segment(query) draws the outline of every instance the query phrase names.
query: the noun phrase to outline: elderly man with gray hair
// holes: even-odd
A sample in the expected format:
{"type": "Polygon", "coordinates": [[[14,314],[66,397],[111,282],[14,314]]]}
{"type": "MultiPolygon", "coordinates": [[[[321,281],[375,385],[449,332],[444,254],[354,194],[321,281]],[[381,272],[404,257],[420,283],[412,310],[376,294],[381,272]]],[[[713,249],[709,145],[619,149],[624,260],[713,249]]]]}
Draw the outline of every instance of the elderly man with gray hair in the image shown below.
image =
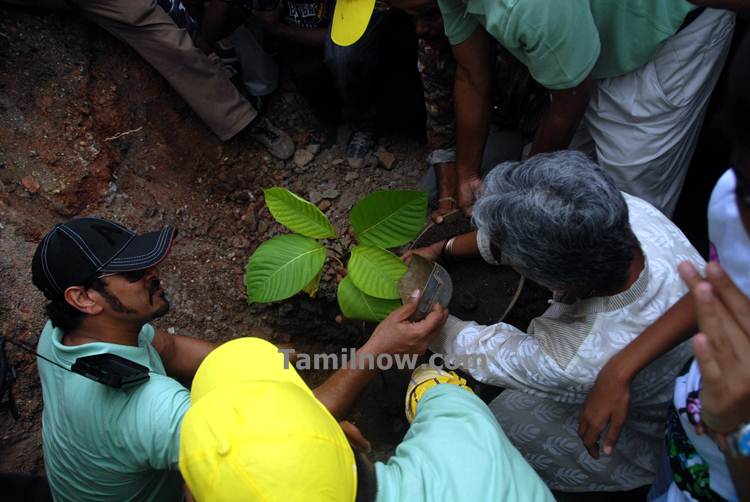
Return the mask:
{"type": "Polygon", "coordinates": [[[500,163],[484,180],[482,193],[474,208],[475,231],[414,251],[431,258],[480,255],[490,263],[511,265],[528,278],[550,289],[554,293],[544,314],[532,320],[526,332],[504,323],[487,326],[450,317],[431,349],[452,356],[484,355],[487,365],[463,369],[479,381],[506,388],[490,405],[506,434],[551,488],[563,491],[614,491],[634,489],[652,483],[663,436],[664,421],[676,375],[691,355],[689,346],[682,344],[641,372],[632,384],[631,408],[616,451],[597,460],[589,455],[577,435],[578,415],[600,369],[608,360],[671,307],[687,290],[677,273],[677,264],[688,259],[702,271],[705,261],[678,228],[649,203],[617,190],[612,179],[580,152],[564,151],[532,157],[525,162],[500,163]]]}

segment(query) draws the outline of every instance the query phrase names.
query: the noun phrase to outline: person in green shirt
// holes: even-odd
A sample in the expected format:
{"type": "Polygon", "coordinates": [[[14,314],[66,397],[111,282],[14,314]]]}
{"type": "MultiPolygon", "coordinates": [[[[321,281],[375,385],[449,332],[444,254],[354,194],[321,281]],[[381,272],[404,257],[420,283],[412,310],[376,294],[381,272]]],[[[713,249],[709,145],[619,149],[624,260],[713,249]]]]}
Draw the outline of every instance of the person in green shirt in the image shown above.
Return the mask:
{"type": "MultiPolygon", "coordinates": [[[[621,190],[644,199],[669,216],[673,213],[711,93],[722,68],[732,36],[734,18],[731,12],[702,7],[737,8],[748,5],[747,0],[619,0],[437,0],[457,64],[454,93],[457,128],[457,183],[454,193],[460,207],[470,213],[480,181],[480,165],[491,113],[492,70],[489,57],[494,43],[498,43],[529,68],[532,78],[549,90],[551,102],[533,139],[530,155],[573,147],[588,152],[614,178],[621,190]]],[[[359,37],[361,19],[371,0],[338,3],[332,32],[345,44],[359,37]]],[[[435,0],[390,0],[391,5],[417,16],[435,0]]]]}
{"type": "MultiPolygon", "coordinates": [[[[344,422],[341,427],[320,398],[319,390],[311,391],[274,345],[256,338],[240,338],[222,345],[206,358],[196,374],[191,394],[193,402],[183,421],[180,448],[180,470],[195,501],[275,501],[386,502],[493,501],[553,502],[553,495],[504,434],[488,407],[455,374],[423,366],[416,369],[407,390],[405,405],[411,427],[389,461],[371,463],[361,449],[368,444],[354,426],[344,422]]],[[[358,362],[335,379],[342,383],[356,376],[371,374],[358,362]]],[[[402,324],[416,310],[416,298],[391,314],[402,324]]]]}
{"type": "Polygon", "coordinates": [[[155,329],[149,322],[167,313],[170,305],[159,279],[158,265],[169,253],[177,230],[168,226],[158,231],[140,235],[114,222],[94,217],[74,219],[54,227],[39,244],[32,261],[32,280],[49,301],[46,308],[49,319],[42,332],[38,345],[38,368],[42,385],[44,406],[42,435],[46,473],[54,499],[58,501],[145,500],[161,501],[182,500],[183,484],[177,467],[180,424],[190,402],[188,390],[174,378],[190,380],[202,360],[215,347],[212,343],[155,329]],[[99,354],[114,354],[146,367],[150,373],[147,382],[128,388],[114,388],[67,370],[80,358],[99,354]]]}
{"type": "MultiPolygon", "coordinates": [[[[141,236],[115,222],[88,216],[57,225],[40,242],[32,260],[32,281],[50,302],[45,306],[49,318],[38,342],[38,365],[44,401],[42,436],[46,471],[53,497],[59,501],[158,501],[183,500],[184,492],[178,465],[182,421],[190,405],[190,392],[177,380],[190,381],[214,343],[172,334],[154,328],[149,322],[165,314],[171,307],[161,284],[157,267],[168,255],[177,230],[170,226],[141,236]],[[115,388],[69,370],[79,358],[101,354],[116,355],[148,368],[148,379],[139,385],[115,388]]],[[[359,356],[376,358],[382,354],[422,354],[447,318],[447,311],[438,306],[423,321],[412,323],[407,318],[415,311],[419,295],[415,295],[407,308],[398,309],[382,322],[364,346],[356,350],[359,356]]],[[[333,416],[344,416],[364,387],[377,373],[377,368],[342,368],[313,392],[333,416]]],[[[250,405],[261,406],[260,400],[250,405]]]]}

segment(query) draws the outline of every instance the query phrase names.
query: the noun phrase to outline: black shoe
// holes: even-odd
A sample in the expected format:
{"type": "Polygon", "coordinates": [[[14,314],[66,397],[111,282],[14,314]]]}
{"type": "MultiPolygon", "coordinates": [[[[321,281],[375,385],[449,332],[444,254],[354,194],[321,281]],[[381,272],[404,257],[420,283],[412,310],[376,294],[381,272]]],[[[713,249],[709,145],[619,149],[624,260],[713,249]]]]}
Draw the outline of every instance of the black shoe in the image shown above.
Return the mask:
{"type": "Polygon", "coordinates": [[[372,151],[375,145],[375,134],[370,130],[359,130],[354,132],[348,143],[346,155],[349,166],[356,169],[361,167],[363,165],[366,158],[372,151]]]}
{"type": "Polygon", "coordinates": [[[269,153],[282,160],[286,160],[294,154],[295,146],[293,141],[288,134],[274,126],[266,117],[260,117],[248,126],[248,135],[266,147],[269,153]]]}

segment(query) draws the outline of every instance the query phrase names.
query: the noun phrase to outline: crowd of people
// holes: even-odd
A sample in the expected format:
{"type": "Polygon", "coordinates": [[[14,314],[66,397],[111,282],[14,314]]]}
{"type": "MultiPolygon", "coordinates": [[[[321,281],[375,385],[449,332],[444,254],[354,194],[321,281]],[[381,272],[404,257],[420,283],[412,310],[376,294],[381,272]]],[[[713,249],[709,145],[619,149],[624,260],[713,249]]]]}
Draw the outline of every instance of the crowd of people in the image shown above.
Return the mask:
{"type": "Polygon", "coordinates": [[[276,500],[387,501],[489,500],[552,501],[554,493],[621,492],[655,501],[750,500],[750,125],[750,36],[733,37],[736,15],[750,11],[748,0],[335,0],[67,0],[62,7],[73,8],[129,44],[160,72],[222,141],[245,133],[283,160],[293,155],[294,142],[266,118],[267,97],[279,83],[278,61],[291,62],[290,76],[314,112],[322,142],[341,121],[349,124],[348,168],[358,169],[376,144],[376,74],[393,15],[412,20],[418,41],[418,70],[423,84],[429,152],[423,187],[430,192],[435,224],[454,210],[471,215],[475,230],[405,253],[439,261],[475,259],[510,267],[550,291],[549,307],[524,330],[502,322],[487,326],[453,316],[439,304],[421,321],[412,321],[421,291],[381,322],[350,363],[311,390],[275,346],[261,339],[239,338],[221,345],[165,332],[150,324],[171,308],[157,271],[178,233],[171,227],[142,235],[106,219],[84,216],[54,226],[40,242],[31,262],[33,284],[46,295],[48,318],[37,346],[44,404],[42,432],[46,473],[54,500],[276,500]],[[387,462],[370,462],[368,441],[346,417],[360,394],[379,371],[370,361],[383,355],[420,354],[436,352],[458,372],[424,365],[414,369],[404,398],[409,430],[387,462]],[[714,187],[707,209],[711,248],[702,255],[671,220],[712,95],[730,53],[721,123],[730,141],[732,163],[714,187]],[[103,382],[103,374],[120,364],[141,376],[128,384],[103,382]],[[468,386],[465,377],[505,390],[486,404],[468,386]],[[82,371],[79,361],[103,354],[105,362],[82,371]]]}

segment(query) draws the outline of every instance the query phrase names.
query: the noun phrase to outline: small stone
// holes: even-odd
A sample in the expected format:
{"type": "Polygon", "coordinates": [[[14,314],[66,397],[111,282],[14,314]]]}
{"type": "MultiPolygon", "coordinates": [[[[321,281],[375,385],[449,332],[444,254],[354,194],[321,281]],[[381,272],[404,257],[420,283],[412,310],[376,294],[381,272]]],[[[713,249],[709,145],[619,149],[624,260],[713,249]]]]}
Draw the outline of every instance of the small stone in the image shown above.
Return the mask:
{"type": "Polygon", "coordinates": [[[260,221],[257,226],[257,233],[261,235],[265,234],[269,227],[269,224],[265,221],[260,221]]]}
{"type": "Polygon", "coordinates": [[[315,155],[320,151],[321,145],[316,143],[311,143],[306,146],[305,149],[314,156],[315,155]]]}
{"type": "Polygon", "coordinates": [[[331,200],[324,199],[318,204],[318,208],[322,211],[326,211],[328,209],[333,205],[330,201],[331,200]]]}
{"type": "Polygon", "coordinates": [[[293,160],[296,165],[301,168],[307,166],[313,159],[316,152],[312,152],[307,149],[298,149],[294,154],[293,160]]]}
{"type": "Polygon", "coordinates": [[[380,165],[387,170],[391,170],[396,159],[394,154],[388,151],[383,148],[379,148],[376,154],[380,165]]]}
{"type": "Polygon", "coordinates": [[[283,181],[284,179],[288,177],[289,173],[287,171],[281,170],[275,170],[272,175],[275,180],[279,181],[283,181]]]}
{"type": "Polygon", "coordinates": [[[340,165],[340,164],[344,163],[345,159],[341,158],[339,158],[332,161],[332,165],[337,166],[335,165],[340,165]]]}
{"type": "Polygon", "coordinates": [[[30,175],[22,177],[21,182],[28,192],[33,194],[38,192],[40,188],[40,184],[30,175]]]}
{"type": "Polygon", "coordinates": [[[36,150],[30,150],[29,153],[29,157],[34,158],[38,157],[39,156],[39,152],[36,150]]]}
{"type": "Polygon", "coordinates": [[[334,199],[338,197],[339,195],[339,191],[334,188],[328,188],[322,192],[322,198],[327,199],[334,199]]]}
{"type": "Polygon", "coordinates": [[[359,178],[359,173],[355,171],[351,171],[346,174],[344,178],[345,182],[350,182],[355,180],[359,178]]]}
{"type": "Polygon", "coordinates": [[[313,204],[317,204],[325,197],[319,191],[315,190],[314,190],[309,193],[309,199],[313,204]]]}
{"type": "Polygon", "coordinates": [[[169,334],[173,335],[177,332],[176,331],[174,327],[169,327],[167,330],[167,331],[169,334]]]}

